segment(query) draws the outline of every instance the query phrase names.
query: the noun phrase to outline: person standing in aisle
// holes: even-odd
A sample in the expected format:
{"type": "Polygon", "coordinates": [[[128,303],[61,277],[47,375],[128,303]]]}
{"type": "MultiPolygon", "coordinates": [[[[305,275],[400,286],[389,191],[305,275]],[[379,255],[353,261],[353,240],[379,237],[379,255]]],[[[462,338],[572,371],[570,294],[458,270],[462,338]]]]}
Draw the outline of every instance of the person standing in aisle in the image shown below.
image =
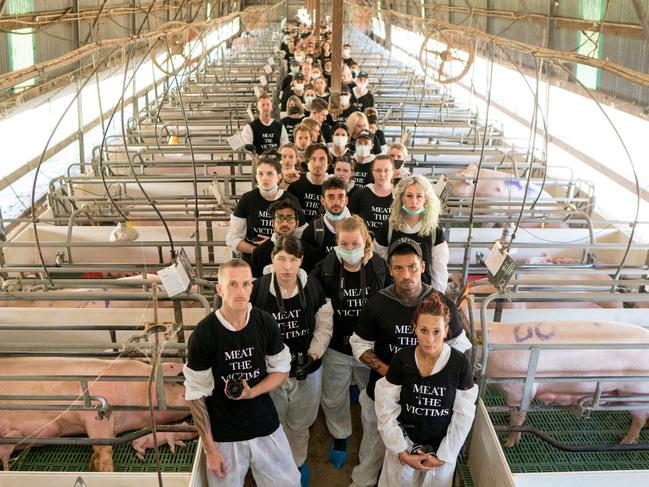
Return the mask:
{"type": "Polygon", "coordinates": [[[373,182],[361,188],[350,198],[349,207],[352,214],[357,214],[361,216],[368,226],[369,230],[374,233],[389,219],[391,206],[393,201],[392,194],[393,188],[392,181],[393,165],[391,159],[386,155],[377,155],[372,164],[371,171],[373,182]]]}
{"type": "Polygon", "coordinates": [[[272,265],[268,272],[254,283],[251,302],[272,314],[279,327],[284,344],[289,347],[291,355],[291,368],[288,380],[270,393],[289,443],[294,460],[301,473],[302,487],[309,486],[309,471],[306,463],[310,428],[316,418],[320,401],[322,376],[321,359],[327,348],[331,337],[333,324],[333,311],[330,300],[326,297],[317,279],[308,276],[301,267],[304,256],[301,240],[293,235],[277,237],[272,254],[272,265]]]}
{"type": "Polygon", "coordinates": [[[434,286],[440,292],[445,292],[448,284],[448,272],[449,250],[442,228],[438,224],[441,205],[432,185],[428,179],[420,175],[412,175],[403,178],[395,188],[390,218],[378,231],[375,242],[375,250],[380,255],[387,259],[388,249],[392,241],[401,237],[408,237],[419,243],[422,248],[426,269],[423,276],[423,281],[434,286]]]}
{"type": "Polygon", "coordinates": [[[394,284],[382,290],[369,300],[361,312],[358,325],[350,340],[354,356],[371,368],[370,378],[367,387],[360,395],[362,410],[363,437],[359,451],[359,464],[353,470],[351,487],[360,487],[372,486],[376,484],[385,449],[379,435],[375,410],[374,388],[377,380],[384,376],[395,353],[403,347],[416,344],[417,338],[410,325],[411,316],[420,302],[434,295],[439,297],[449,309],[449,331],[447,335],[447,344],[463,353],[472,347],[466,335],[454,303],[440,292],[422,282],[421,278],[424,268],[421,247],[413,240],[405,237],[394,241],[389,250],[389,268],[394,284]]]}
{"type": "Polygon", "coordinates": [[[244,127],[241,133],[241,137],[245,145],[254,145],[257,154],[261,154],[270,149],[277,148],[289,142],[288,134],[285,128],[281,123],[272,118],[273,108],[271,96],[263,92],[259,97],[257,101],[257,108],[259,115],[256,119],[244,127]]]}
{"type": "Polygon", "coordinates": [[[328,431],[334,439],[329,451],[329,461],[339,470],[347,460],[348,439],[352,433],[349,387],[353,380],[361,390],[365,387],[369,378],[369,369],[353,357],[349,340],[356,326],[360,311],[368,300],[388,284],[388,271],[386,262],[372,251],[371,237],[362,219],[356,215],[339,222],[336,233],[337,245],[314,269],[311,274],[319,280],[334,309],[333,332],[329,347],[323,357],[323,380],[321,405],[325,415],[328,431]]]}
{"type": "MultiPolygon", "coordinates": [[[[250,255],[256,248],[267,240],[273,234],[273,222],[268,213],[268,207],[274,202],[290,198],[299,209],[300,206],[298,200],[286,191],[279,188],[279,183],[281,171],[281,165],[275,156],[262,156],[258,162],[255,175],[258,187],[243,194],[230,218],[230,222],[226,236],[226,245],[234,252],[239,252],[246,261],[250,261],[250,255]]],[[[298,231],[300,236],[306,226],[305,223],[304,214],[300,212],[298,223],[298,231]]]]}
{"type": "Polygon", "coordinates": [[[290,369],[290,350],[282,341],[280,331],[271,314],[251,306],[249,301],[253,286],[250,268],[243,260],[234,258],[219,265],[217,292],[222,302],[219,308],[197,324],[188,342],[188,360],[183,369],[186,400],[190,401],[191,412],[205,452],[208,487],[241,487],[250,468],[258,487],[299,487],[300,474],[290,454],[290,447],[285,434],[279,423],[277,412],[269,393],[287,380],[290,369]]]}
{"type": "Polygon", "coordinates": [[[437,295],[431,295],[419,304],[412,318],[411,326],[417,338],[417,345],[404,348],[395,354],[385,376],[376,383],[376,412],[379,432],[387,448],[378,487],[451,487],[457,458],[469,432],[475,416],[475,404],[478,394],[478,388],[473,382],[473,374],[470,364],[464,355],[444,341],[450,332],[449,311],[444,301],[437,295]]]}
{"type": "Polygon", "coordinates": [[[321,204],[320,200],[322,193],[322,185],[328,177],[327,170],[329,162],[329,154],[324,144],[310,144],[307,149],[305,155],[307,162],[308,171],[300,176],[300,179],[289,186],[288,192],[292,194],[299,202],[304,212],[307,223],[318,216],[321,204]]]}

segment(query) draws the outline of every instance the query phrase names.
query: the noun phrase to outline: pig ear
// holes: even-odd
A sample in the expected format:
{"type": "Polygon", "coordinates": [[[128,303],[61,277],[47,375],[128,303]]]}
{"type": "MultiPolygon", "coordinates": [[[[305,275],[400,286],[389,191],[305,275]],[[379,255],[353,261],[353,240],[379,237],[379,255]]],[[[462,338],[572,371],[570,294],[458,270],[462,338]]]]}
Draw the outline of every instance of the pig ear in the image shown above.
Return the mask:
{"type": "Polygon", "coordinates": [[[465,170],[468,171],[477,171],[478,167],[477,163],[474,162],[470,164],[469,165],[465,170]]]}

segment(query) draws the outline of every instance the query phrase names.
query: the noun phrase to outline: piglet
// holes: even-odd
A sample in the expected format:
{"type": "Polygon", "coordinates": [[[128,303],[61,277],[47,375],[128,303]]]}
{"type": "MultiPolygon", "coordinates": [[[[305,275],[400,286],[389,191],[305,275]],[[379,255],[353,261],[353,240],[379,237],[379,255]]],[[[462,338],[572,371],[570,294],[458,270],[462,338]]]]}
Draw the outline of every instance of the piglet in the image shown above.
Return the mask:
{"type": "MultiPolygon", "coordinates": [[[[159,432],[156,434],[158,445],[165,443],[169,444],[172,454],[175,454],[175,446],[186,447],[186,444],[181,440],[190,440],[197,437],[197,432],[159,432]]],[[[131,442],[132,448],[136,451],[136,455],[140,461],[143,461],[146,454],[146,449],[154,447],[153,435],[152,433],[139,438],[131,442]]],[[[189,426],[186,422],[179,425],[184,427],[189,426]]]]}

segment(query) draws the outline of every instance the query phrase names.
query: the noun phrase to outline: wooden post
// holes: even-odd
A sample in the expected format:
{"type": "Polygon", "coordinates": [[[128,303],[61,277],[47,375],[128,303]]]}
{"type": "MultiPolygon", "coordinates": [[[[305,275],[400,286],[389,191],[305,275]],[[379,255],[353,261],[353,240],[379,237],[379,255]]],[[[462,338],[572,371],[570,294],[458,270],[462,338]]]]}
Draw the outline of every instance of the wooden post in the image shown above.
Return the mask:
{"type": "Polygon", "coordinates": [[[332,25],[332,44],[331,48],[332,54],[332,68],[330,92],[330,113],[335,121],[338,115],[341,111],[340,104],[341,71],[342,61],[342,43],[343,21],[343,0],[333,0],[332,25]]]}
{"type": "Polygon", "coordinates": [[[319,50],[321,37],[320,33],[321,11],[321,0],[315,0],[315,15],[314,19],[315,23],[314,29],[315,37],[315,48],[319,50]]]}

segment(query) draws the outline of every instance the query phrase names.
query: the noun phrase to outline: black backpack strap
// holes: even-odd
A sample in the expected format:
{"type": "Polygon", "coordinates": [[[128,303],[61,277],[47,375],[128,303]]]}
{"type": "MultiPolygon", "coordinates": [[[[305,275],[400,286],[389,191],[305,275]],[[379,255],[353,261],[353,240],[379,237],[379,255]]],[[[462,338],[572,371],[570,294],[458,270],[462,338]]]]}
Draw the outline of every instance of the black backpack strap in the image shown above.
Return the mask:
{"type": "Polygon", "coordinates": [[[318,249],[323,246],[325,234],[324,222],[322,216],[313,220],[314,228],[314,236],[318,249]]]}

